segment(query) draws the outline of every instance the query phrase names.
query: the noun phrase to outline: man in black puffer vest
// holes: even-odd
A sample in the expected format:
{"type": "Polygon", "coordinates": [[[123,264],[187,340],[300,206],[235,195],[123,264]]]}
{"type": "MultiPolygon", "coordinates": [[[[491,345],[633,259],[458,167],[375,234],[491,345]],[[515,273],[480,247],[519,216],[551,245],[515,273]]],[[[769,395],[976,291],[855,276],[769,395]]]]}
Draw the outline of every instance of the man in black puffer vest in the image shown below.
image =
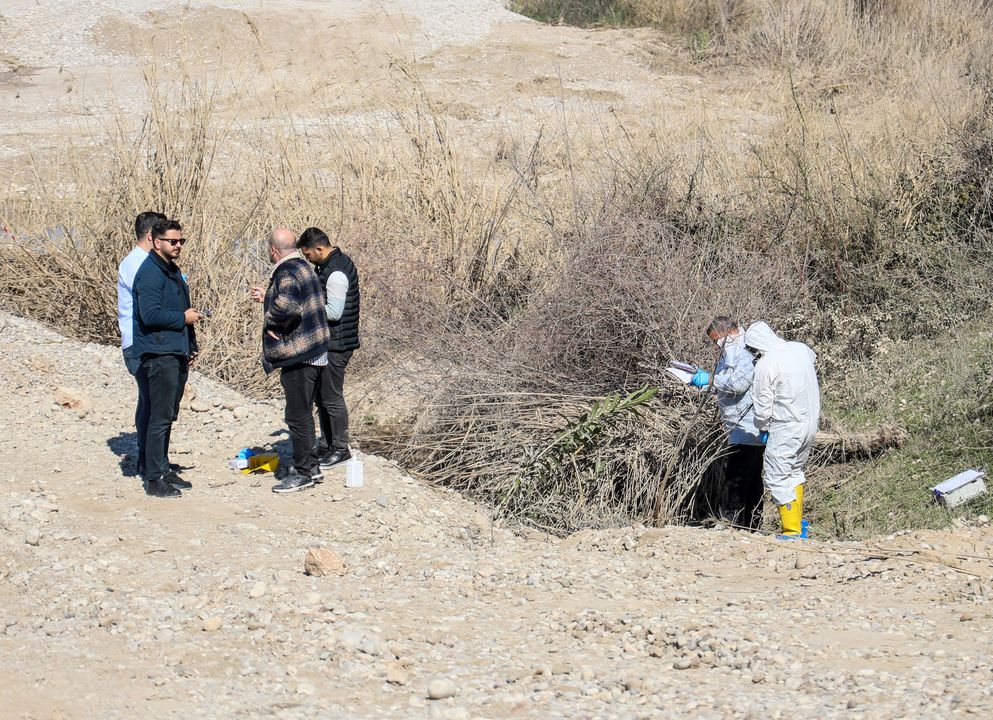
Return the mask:
{"type": "Polygon", "coordinates": [[[333,247],[327,235],[317,227],[309,227],[301,235],[296,244],[305,258],[314,264],[324,292],[326,313],[331,337],[328,347],[328,361],[318,385],[317,404],[322,437],[317,449],[320,468],[326,469],[345,462],[351,458],[348,442],[348,413],[343,393],[345,370],[354,350],[359,348],[360,291],[358,273],[350,258],[337,247],[333,247]]]}

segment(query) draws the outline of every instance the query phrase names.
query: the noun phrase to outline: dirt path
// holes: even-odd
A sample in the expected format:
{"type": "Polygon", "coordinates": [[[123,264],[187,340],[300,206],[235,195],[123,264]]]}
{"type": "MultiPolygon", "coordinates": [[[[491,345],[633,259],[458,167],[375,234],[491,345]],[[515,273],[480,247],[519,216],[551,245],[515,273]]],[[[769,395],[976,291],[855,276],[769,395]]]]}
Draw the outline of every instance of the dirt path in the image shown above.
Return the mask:
{"type": "Polygon", "coordinates": [[[0,453],[0,707],[9,718],[251,717],[524,718],[570,717],[863,718],[986,716],[993,712],[991,582],[993,532],[987,524],[944,533],[910,534],[878,541],[874,550],[838,542],[792,546],[733,531],[668,528],[585,532],[562,541],[536,536],[525,539],[492,525],[486,512],[455,495],[422,486],[380,458],[365,457],[366,487],[344,489],[342,470],[327,472],[325,483],[306,493],[275,497],[269,479],[233,475],[224,462],[240,446],[285,441],[278,407],[249,401],[194,375],[196,412],[185,407],[176,428],[174,460],[186,465],[195,489],[176,501],[144,497],[124,455],[134,450],[128,422],[133,390],[116,348],[79,344],[22,319],[0,316],[6,351],[0,357],[3,426],[0,453]],[[302,572],[305,553],[312,545],[333,548],[348,565],[342,577],[309,577],[302,572]],[[74,389],[92,405],[86,414],[53,405],[58,387],[74,389]],[[455,697],[430,701],[429,686],[436,680],[451,681],[455,697]]]}

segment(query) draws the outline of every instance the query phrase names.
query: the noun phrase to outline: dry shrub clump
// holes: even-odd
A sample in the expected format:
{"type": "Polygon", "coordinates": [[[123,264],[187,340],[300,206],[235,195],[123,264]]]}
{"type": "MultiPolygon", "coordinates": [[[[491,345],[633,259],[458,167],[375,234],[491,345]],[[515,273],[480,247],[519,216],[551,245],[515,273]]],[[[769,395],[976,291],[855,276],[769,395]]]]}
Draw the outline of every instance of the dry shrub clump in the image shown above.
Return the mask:
{"type": "Polygon", "coordinates": [[[776,261],[727,231],[695,195],[678,196],[667,174],[652,174],[647,194],[643,178],[633,173],[639,192],[622,204],[591,196],[583,205],[600,209],[584,227],[559,240],[564,254],[514,316],[502,323],[476,324],[472,331],[441,331],[424,350],[441,379],[438,393],[405,429],[384,428],[370,436],[412,471],[487,500],[512,517],[555,531],[622,521],[672,522],[706,514],[710,500],[701,490],[700,480],[726,447],[714,407],[705,396],[662,381],[660,372],[670,358],[715,358],[702,332],[711,317],[731,309],[744,318],[780,317],[807,300],[807,285],[783,281],[798,274],[788,261],[776,261]]]}

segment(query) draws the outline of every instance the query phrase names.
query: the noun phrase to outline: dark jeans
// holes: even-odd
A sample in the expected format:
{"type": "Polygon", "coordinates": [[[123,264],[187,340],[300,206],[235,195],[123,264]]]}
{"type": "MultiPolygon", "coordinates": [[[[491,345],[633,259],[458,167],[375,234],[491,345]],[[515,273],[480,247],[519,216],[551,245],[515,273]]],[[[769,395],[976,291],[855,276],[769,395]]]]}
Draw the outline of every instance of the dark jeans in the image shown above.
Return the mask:
{"type": "Polygon", "coordinates": [[[153,479],[165,475],[168,471],[168,453],[172,424],[178,417],[180,404],[188,377],[188,357],[176,355],[146,355],[143,359],[141,365],[147,375],[149,404],[149,418],[145,443],[146,463],[146,478],[153,479]]]}
{"type": "Polygon", "coordinates": [[[317,461],[315,450],[315,432],[313,416],[313,404],[316,388],[324,368],[305,364],[282,368],[280,380],[285,396],[285,412],[284,416],[290,435],[293,453],[293,464],[298,473],[309,476],[317,461]]]}
{"type": "Polygon", "coordinates": [[[141,365],[140,359],[133,354],[133,346],[123,349],[124,362],[129,373],[135,378],[138,390],[138,396],[134,419],[138,446],[137,467],[139,472],[144,472],[145,466],[145,444],[149,419],[149,390],[147,374],[141,365]]]}
{"type": "Polygon", "coordinates": [[[758,529],[761,523],[763,491],[762,474],[764,446],[742,445],[733,445],[727,460],[725,480],[727,490],[728,514],[736,524],[753,530],[758,529]]]}
{"type": "Polygon", "coordinates": [[[322,436],[317,449],[318,456],[322,456],[331,450],[343,450],[348,448],[348,412],[343,393],[345,370],[353,352],[328,352],[328,365],[323,368],[316,395],[318,414],[322,436]]]}

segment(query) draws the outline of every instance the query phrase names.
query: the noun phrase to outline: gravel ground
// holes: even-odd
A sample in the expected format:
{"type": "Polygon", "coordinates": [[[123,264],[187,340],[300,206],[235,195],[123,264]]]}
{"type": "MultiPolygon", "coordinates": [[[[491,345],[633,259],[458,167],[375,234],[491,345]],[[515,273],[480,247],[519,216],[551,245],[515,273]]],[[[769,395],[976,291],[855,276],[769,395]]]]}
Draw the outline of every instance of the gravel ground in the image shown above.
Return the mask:
{"type": "Polygon", "coordinates": [[[133,62],[129,56],[103,52],[90,36],[95,26],[109,19],[123,20],[141,25],[146,22],[148,13],[186,11],[211,8],[270,13],[297,10],[325,10],[339,19],[364,14],[403,17],[413,21],[418,29],[412,34],[421,53],[446,45],[470,44],[486,36],[496,22],[524,19],[508,11],[499,0],[386,0],[379,2],[364,0],[264,0],[175,0],[163,2],[152,0],[21,0],[5,0],[0,9],[0,17],[5,19],[3,50],[29,65],[42,67],[63,66],[75,67],[122,64],[133,62]]]}
{"type": "Polygon", "coordinates": [[[194,397],[186,403],[174,431],[174,455],[195,487],[176,501],[145,497],[127,456],[135,450],[129,426],[133,389],[117,348],[72,342],[30,321],[0,315],[5,351],[0,358],[4,428],[0,444],[0,701],[6,718],[231,717],[235,716],[425,718],[796,718],[989,717],[993,709],[992,531],[986,517],[946,532],[908,533],[871,542],[786,544],[738,531],[668,527],[588,531],[560,540],[493,527],[487,512],[457,495],[421,485],[382,458],[364,455],[366,486],[347,490],[341,469],[329,471],[322,486],[282,497],[268,491],[272,478],[233,474],[225,462],[242,445],[286,444],[278,406],[250,401],[193,373],[194,397]],[[306,552],[320,546],[344,563],[323,577],[304,574],[306,552]]]}

